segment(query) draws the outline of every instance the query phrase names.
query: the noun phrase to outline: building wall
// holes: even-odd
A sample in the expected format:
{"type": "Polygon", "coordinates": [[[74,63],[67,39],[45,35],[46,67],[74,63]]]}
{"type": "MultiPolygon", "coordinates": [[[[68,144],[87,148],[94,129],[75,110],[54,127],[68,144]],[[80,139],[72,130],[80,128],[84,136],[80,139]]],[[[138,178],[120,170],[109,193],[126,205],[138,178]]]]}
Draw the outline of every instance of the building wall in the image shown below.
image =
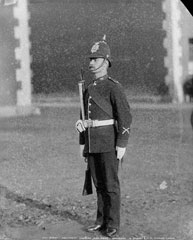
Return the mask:
{"type": "Polygon", "coordinates": [[[6,0],[0,2],[0,117],[7,117],[19,115],[39,114],[41,112],[31,105],[31,88],[30,47],[29,35],[30,31],[28,24],[29,15],[27,5],[28,7],[28,0],[6,0]]]}
{"type": "Polygon", "coordinates": [[[16,65],[14,49],[15,49],[17,43],[14,39],[14,30],[13,28],[15,24],[15,22],[13,18],[13,8],[12,6],[6,7],[1,7],[0,5],[0,107],[3,106],[7,106],[16,105],[16,100],[17,102],[16,95],[16,78],[15,67],[16,65]]]}
{"type": "Polygon", "coordinates": [[[184,82],[188,77],[191,74],[193,74],[193,43],[190,43],[189,40],[192,39],[193,39],[193,17],[183,4],[181,4],[182,22],[181,21],[182,37],[183,56],[182,65],[183,63],[183,77],[182,81],[184,82]]]}
{"type": "MultiPolygon", "coordinates": [[[[166,34],[162,27],[165,16],[162,9],[162,1],[150,0],[142,0],[139,2],[132,0],[113,1],[75,0],[68,1],[58,0],[47,0],[37,1],[31,0],[29,7],[31,15],[30,23],[32,30],[31,39],[32,47],[31,52],[33,59],[32,63],[33,77],[32,81],[35,92],[53,92],[71,90],[76,90],[82,65],[86,70],[88,62],[85,57],[94,41],[98,41],[102,38],[103,34],[107,34],[107,40],[111,48],[113,61],[113,66],[109,74],[116,78],[132,93],[152,93],[156,94],[164,83],[167,70],[164,65],[164,58],[166,54],[166,50],[163,46],[163,40],[166,34]]],[[[13,27],[19,23],[13,17],[13,6],[0,8],[0,82],[1,86],[0,91],[0,106],[9,105],[15,105],[17,100],[16,92],[18,87],[15,70],[20,66],[14,55],[14,50],[19,44],[18,40],[14,40],[14,32],[13,27]]],[[[184,82],[188,74],[188,62],[192,61],[189,46],[188,39],[193,37],[193,18],[182,4],[182,23],[181,21],[183,54],[182,62],[183,68],[183,80],[184,82]]],[[[87,81],[90,76],[86,74],[87,81]]]]}

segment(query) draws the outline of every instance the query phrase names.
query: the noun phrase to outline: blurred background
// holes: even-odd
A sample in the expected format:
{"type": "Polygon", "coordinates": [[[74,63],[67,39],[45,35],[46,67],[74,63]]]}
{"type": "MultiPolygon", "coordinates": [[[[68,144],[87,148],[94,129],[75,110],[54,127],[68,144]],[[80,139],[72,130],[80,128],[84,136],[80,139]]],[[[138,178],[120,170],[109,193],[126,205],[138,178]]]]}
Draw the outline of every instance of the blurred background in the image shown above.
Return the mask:
{"type": "Polygon", "coordinates": [[[12,0],[0,0],[0,6],[0,81],[1,85],[0,96],[0,106],[6,106],[22,104],[22,100],[28,90],[28,98],[31,98],[29,92],[33,94],[62,94],[66,96],[78,93],[77,83],[80,79],[80,69],[85,68],[85,80],[89,81],[90,77],[87,71],[88,61],[87,56],[93,43],[102,39],[105,33],[111,49],[112,59],[112,67],[108,73],[122,83],[128,96],[156,96],[160,99],[171,102],[178,102],[190,101],[190,98],[185,99],[183,85],[188,80],[187,90],[188,96],[192,96],[193,56],[193,20],[192,16],[181,2],[177,0],[173,6],[171,0],[142,0],[138,1],[130,0],[105,0],[101,1],[89,0],[30,0],[26,1],[12,0]],[[21,73],[19,77],[17,72],[20,68],[24,68],[27,63],[24,52],[29,55],[30,68],[21,73]],[[18,91],[23,89],[23,95],[18,98],[18,91]],[[28,80],[29,86],[23,87],[28,80]],[[27,5],[23,6],[24,1],[27,5]],[[27,20],[27,26],[24,25],[27,20]]]}
{"type": "Polygon", "coordinates": [[[109,0],[101,1],[79,0],[65,1],[61,0],[53,1],[43,1],[41,3],[31,0],[29,8],[31,15],[30,25],[32,33],[31,38],[32,45],[31,52],[33,59],[32,63],[34,92],[53,92],[67,90],[75,91],[80,74],[80,70],[83,65],[87,71],[88,62],[86,58],[90,50],[93,43],[102,39],[103,35],[106,34],[108,43],[111,49],[113,64],[110,70],[110,75],[118,80],[128,89],[142,93],[157,93],[159,86],[163,82],[166,72],[163,59],[166,54],[162,43],[165,34],[162,28],[162,23],[164,15],[161,9],[161,1],[144,0],[140,1],[140,5],[137,1],[113,1],[109,0]]]}

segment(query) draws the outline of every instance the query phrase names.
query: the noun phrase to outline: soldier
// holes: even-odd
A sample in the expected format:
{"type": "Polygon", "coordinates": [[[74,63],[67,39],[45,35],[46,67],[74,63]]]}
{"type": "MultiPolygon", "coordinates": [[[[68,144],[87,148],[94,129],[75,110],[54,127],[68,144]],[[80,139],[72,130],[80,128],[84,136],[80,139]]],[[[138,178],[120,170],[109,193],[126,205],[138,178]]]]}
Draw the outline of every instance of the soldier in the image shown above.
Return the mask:
{"type": "MultiPolygon", "coordinates": [[[[132,119],[129,106],[123,88],[119,82],[108,76],[107,72],[109,67],[111,67],[110,50],[105,38],[101,41],[97,42],[92,46],[90,55],[89,56],[90,61],[89,65],[89,69],[93,76],[93,82],[89,84],[85,91],[83,96],[85,113],[85,119],[82,123],[82,128],[79,140],[81,155],[86,157],[96,191],[97,195],[97,214],[95,224],[88,228],[88,232],[103,231],[107,237],[114,237],[119,230],[120,222],[120,186],[118,176],[118,172],[119,162],[123,159],[126,149],[130,132],[130,126],[132,119]]],[[[81,120],[79,120],[78,124],[79,126],[81,120]]]]}

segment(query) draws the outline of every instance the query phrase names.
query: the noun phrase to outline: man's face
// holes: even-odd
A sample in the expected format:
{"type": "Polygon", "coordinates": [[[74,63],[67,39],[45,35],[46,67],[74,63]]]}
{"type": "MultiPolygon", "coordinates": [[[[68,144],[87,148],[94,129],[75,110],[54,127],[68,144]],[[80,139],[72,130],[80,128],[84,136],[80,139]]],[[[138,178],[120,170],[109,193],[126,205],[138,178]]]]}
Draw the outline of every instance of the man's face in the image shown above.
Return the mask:
{"type": "Polygon", "coordinates": [[[90,58],[89,69],[91,72],[95,73],[102,70],[104,63],[105,63],[104,58],[90,58]]]}

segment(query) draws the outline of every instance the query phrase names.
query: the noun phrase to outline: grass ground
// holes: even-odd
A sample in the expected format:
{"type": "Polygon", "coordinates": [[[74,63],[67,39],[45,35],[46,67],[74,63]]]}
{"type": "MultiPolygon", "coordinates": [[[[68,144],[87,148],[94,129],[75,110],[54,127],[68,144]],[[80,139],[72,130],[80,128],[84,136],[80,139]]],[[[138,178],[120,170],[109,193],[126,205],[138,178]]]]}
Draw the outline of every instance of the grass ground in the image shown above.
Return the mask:
{"type": "MultiPolygon", "coordinates": [[[[63,104],[53,107],[52,102],[49,106],[43,103],[41,107],[41,115],[0,119],[0,216],[0,233],[6,233],[7,239],[22,239],[19,232],[26,231],[32,231],[27,239],[41,239],[51,233],[52,226],[67,226],[58,228],[57,233],[58,239],[87,236],[88,237],[103,237],[99,235],[90,236],[84,231],[86,226],[93,222],[95,218],[96,202],[96,194],[85,197],[81,196],[84,177],[85,163],[79,156],[78,137],[74,125],[79,115],[79,108],[77,104],[63,104]],[[65,235],[65,231],[72,229],[69,235],[65,235]],[[41,228],[42,234],[35,235],[41,228]],[[82,229],[77,231],[77,225],[82,229]]],[[[120,167],[120,179],[122,192],[121,229],[120,238],[131,239],[170,239],[188,240],[193,238],[193,179],[192,175],[193,169],[193,133],[190,123],[190,117],[192,109],[190,105],[182,106],[151,104],[131,104],[133,119],[131,135],[122,169],[120,167]]]]}

